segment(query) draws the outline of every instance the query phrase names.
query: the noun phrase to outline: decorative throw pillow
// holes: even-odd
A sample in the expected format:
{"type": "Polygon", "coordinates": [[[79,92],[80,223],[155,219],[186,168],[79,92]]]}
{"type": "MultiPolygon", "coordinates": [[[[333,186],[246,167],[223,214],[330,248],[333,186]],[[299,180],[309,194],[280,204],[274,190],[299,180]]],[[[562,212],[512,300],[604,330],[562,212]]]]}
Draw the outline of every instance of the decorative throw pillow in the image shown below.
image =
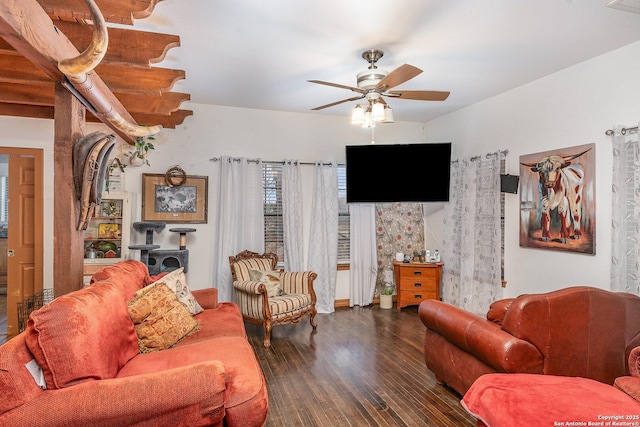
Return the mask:
{"type": "MultiPolygon", "coordinates": [[[[189,289],[184,272],[183,273],[184,268],[182,267],[173,271],[172,271],[155,282],[149,285],[149,287],[163,282],[166,285],[174,292],[177,297],[186,307],[191,314],[196,315],[204,310],[193,296],[189,289]]],[[[144,288],[136,293],[136,296],[144,290],[144,288]]]]}
{"type": "Polygon", "coordinates": [[[128,314],[121,283],[106,280],[59,297],[30,315],[26,331],[26,344],[43,371],[48,389],[54,389],[68,387],[85,381],[115,378],[120,369],[131,359],[139,354],[137,335],[128,314]]]}
{"type": "Polygon", "coordinates": [[[264,283],[269,297],[273,297],[282,295],[283,293],[280,282],[280,272],[276,271],[269,271],[249,270],[250,276],[250,280],[254,281],[258,281],[264,283]]]}
{"type": "Polygon", "coordinates": [[[140,352],[145,353],[162,350],[172,347],[180,340],[199,329],[199,324],[192,316],[187,309],[178,299],[174,292],[162,282],[158,284],[144,289],[141,295],[137,296],[128,303],[128,312],[137,333],[140,352]]]}

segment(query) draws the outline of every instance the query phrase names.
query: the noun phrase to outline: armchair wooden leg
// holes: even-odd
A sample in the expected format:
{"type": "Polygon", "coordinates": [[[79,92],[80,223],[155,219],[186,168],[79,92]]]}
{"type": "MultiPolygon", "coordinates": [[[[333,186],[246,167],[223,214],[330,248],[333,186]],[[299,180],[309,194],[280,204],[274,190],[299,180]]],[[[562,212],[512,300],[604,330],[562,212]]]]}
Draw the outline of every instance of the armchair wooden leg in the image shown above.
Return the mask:
{"type": "Polygon", "coordinates": [[[264,347],[270,347],[270,337],[272,326],[271,322],[267,320],[264,324],[265,331],[265,335],[263,343],[264,347]]]}
{"type": "Polygon", "coordinates": [[[310,323],[312,327],[314,330],[317,329],[317,325],[314,321],[315,315],[317,314],[317,310],[314,309],[311,313],[310,316],[310,323]]]}

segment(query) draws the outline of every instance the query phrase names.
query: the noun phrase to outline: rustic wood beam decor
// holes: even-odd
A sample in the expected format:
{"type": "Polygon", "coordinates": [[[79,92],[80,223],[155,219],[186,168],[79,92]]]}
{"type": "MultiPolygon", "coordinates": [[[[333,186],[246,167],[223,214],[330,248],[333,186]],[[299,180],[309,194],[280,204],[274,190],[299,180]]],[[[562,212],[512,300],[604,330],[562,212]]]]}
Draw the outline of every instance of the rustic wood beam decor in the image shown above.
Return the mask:
{"type": "Polygon", "coordinates": [[[0,5],[0,61],[3,65],[0,75],[0,115],[54,119],[54,179],[56,183],[54,196],[54,289],[57,296],[82,287],[83,232],[75,228],[80,209],[72,174],[74,143],[83,137],[87,111],[91,112],[90,119],[99,119],[130,144],[139,136],[159,127],[157,123],[166,123],[168,127],[175,127],[193,112],[179,109],[180,104],[190,98],[188,94],[171,94],[170,90],[177,80],[185,78],[184,71],[153,68],[151,64],[163,60],[169,48],[179,46],[179,38],[175,36],[118,29],[112,29],[113,45],[108,55],[109,35],[105,21],[131,24],[133,19],[148,17],[159,0],[95,0],[48,0],[1,0],[0,5]],[[131,113],[121,99],[133,108],[131,113]],[[141,127],[138,123],[149,124],[148,128],[141,127]]]}
{"type": "Polygon", "coordinates": [[[73,178],[73,169],[72,164],[74,143],[84,135],[85,109],[78,100],[59,84],[56,84],[55,96],[54,145],[54,165],[56,186],[54,186],[54,264],[54,293],[57,297],[82,287],[84,248],[83,240],[84,236],[82,230],[77,230],[76,225],[80,209],[80,204],[76,195],[73,178]]]}
{"type": "MultiPolygon", "coordinates": [[[[191,99],[189,94],[170,92],[176,82],[186,77],[184,71],[151,66],[165,58],[169,49],[180,46],[180,36],[119,28],[109,28],[109,46],[102,61],[94,71],[135,121],[144,124],[157,124],[167,128],[174,128],[182,124],[184,119],[194,113],[188,110],[180,110],[180,104],[191,99]],[[144,119],[144,123],[139,120],[140,114],[144,119]]],[[[4,64],[0,71],[0,115],[19,117],[53,118],[54,83],[56,79],[9,43],[10,36],[5,37],[0,28],[0,63],[4,64]]],[[[71,21],[53,20],[55,34],[63,34],[78,52],[90,44],[94,26],[83,23],[88,13],[84,0],[37,0],[45,8],[51,17],[63,16],[71,21]],[[68,10],[73,6],[78,10],[68,10]]],[[[131,17],[147,17],[158,2],[154,0],[96,0],[97,5],[114,11],[111,16],[112,22],[132,21],[131,17]]],[[[88,121],[99,121],[89,108],[88,121]]],[[[42,43],[57,42],[58,35],[55,40],[46,40],[42,43]]],[[[45,21],[43,25],[51,26],[52,22],[45,21]]],[[[52,69],[51,73],[59,73],[58,69],[52,69]]],[[[125,141],[132,143],[132,138],[125,141]]]]}
{"type": "MultiPolygon", "coordinates": [[[[107,22],[132,25],[134,19],[142,19],[150,16],[155,6],[160,0],[99,0],[96,2],[107,22]]],[[[47,12],[52,19],[57,20],[76,21],[83,22],[91,20],[91,16],[87,10],[83,0],[38,0],[43,9],[47,12]]]]}
{"type": "MultiPolygon", "coordinates": [[[[80,54],[67,38],[53,26],[50,19],[35,0],[3,0],[0,4],[0,36],[34,64],[50,78],[57,82],[66,81],[65,77],[58,68],[58,63],[66,59],[75,57],[80,54]]],[[[134,120],[97,74],[90,71],[92,87],[91,92],[84,94],[91,97],[93,102],[110,106],[112,113],[118,115],[131,123],[134,120]]],[[[121,130],[105,117],[100,119],[128,142],[133,143],[134,138],[121,130]]]]}

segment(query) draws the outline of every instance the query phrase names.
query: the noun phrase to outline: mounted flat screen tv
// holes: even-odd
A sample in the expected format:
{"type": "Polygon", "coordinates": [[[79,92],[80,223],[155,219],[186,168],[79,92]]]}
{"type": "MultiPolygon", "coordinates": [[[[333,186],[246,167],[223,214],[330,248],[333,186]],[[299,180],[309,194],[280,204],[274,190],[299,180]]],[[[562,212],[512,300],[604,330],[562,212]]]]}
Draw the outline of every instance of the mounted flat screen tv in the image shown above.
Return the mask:
{"type": "Polygon", "coordinates": [[[413,143],[407,144],[381,145],[377,144],[352,146],[346,146],[346,191],[347,203],[419,202],[443,202],[449,200],[450,167],[451,157],[451,143],[413,143]]]}

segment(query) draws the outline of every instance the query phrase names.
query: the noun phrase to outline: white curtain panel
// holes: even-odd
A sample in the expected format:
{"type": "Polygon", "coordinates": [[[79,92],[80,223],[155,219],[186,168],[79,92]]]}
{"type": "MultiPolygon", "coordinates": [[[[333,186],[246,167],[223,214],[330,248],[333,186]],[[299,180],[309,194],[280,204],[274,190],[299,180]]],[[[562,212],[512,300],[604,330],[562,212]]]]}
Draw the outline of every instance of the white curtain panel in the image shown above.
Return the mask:
{"type": "Polygon", "coordinates": [[[372,304],[375,291],[377,272],[376,237],[375,204],[349,204],[350,224],[350,307],[357,305],[364,306],[372,304]]]}
{"type": "Polygon", "coordinates": [[[638,131],[626,131],[622,133],[623,126],[615,126],[612,137],[613,151],[612,208],[612,247],[611,270],[611,290],[630,293],[640,295],[640,194],[640,156],[638,131]]]}
{"type": "Polygon", "coordinates": [[[494,301],[502,298],[501,276],[500,209],[500,187],[499,180],[500,162],[498,153],[485,157],[477,156],[469,161],[460,160],[452,164],[451,173],[450,201],[445,204],[443,250],[442,259],[444,263],[443,272],[442,299],[446,302],[482,316],[486,315],[490,304],[494,301]]]}
{"type": "Polygon", "coordinates": [[[316,272],[318,276],[314,283],[314,289],[317,299],[316,308],[319,313],[334,313],[335,293],[337,270],[338,211],[338,188],[337,167],[336,163],[326,164],[315,162],[315,181],[312,205],[312,214],[309,247],[309,270],[316,272]]]}
{"type": "Polygon", "coordinates": [[[214,190],[213,216],[216,221],[213,228],[212,242],[213,250],[213,286],[218,289],[218,297],[220,301],[233,301],[233,290],[231,272],[228,258],[244,250],[250,250],[260,253],[264,251],[263,187],[262,162],[244,158],[236,159],[224,156],[214,163],[214,180],[217,184],[214,190]]]}
{"type": "Polygon", "coordinates": [[[300,167],[297,161],[289,160],[285,160],[282,172],[282,192],[283,226],[284,253],[285,271],[305,271],[304,263],[303,244],[302,211],[302,196],[300,172],[300,167]]]}

